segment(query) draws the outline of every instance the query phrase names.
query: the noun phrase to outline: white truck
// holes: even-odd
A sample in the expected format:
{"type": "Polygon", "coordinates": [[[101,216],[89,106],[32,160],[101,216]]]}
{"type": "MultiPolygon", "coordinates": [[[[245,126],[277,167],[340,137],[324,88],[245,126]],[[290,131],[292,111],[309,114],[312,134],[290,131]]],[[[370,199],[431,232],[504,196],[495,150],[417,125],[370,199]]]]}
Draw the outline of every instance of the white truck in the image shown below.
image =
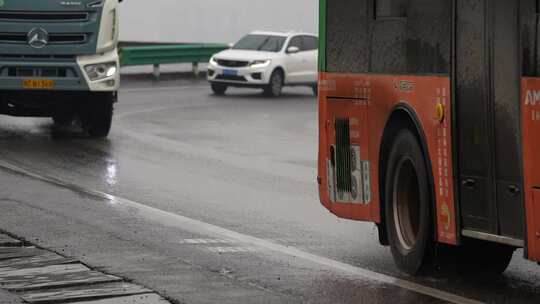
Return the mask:
{"type": "Polygon", "coordinates": [[[111,126],[114,104],[118,98],[117,92],[119,87],[118,24],[118,7],[121,0],[77,0],[73,1],[55,0],[0,0],[0,114],[16,116],[51,117],[57,125],[66,124],[77,118],[89,136],[99,138],[108,136],[111,126]]]}

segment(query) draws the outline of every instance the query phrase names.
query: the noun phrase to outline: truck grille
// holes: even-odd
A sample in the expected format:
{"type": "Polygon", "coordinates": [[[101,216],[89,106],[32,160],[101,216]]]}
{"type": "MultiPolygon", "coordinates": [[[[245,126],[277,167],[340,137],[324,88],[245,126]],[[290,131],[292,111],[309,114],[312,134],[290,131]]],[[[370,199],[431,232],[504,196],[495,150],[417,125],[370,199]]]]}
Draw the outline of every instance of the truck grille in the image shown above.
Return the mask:
{"type": "MultiPolygon", "coordinates": [[[[80,33],[72,34],[57,34],[53,33],[49,35],[49,44],[81,44],[85,43],[88,39],[88,35],[83,33],[79,34],[80,33]]],[[[13,44],[27,44],[27,34],[23,33],[0,33],[0,43],[13,44]]]]}
{"type": "Polygon", "coordinates": [[[12,11],[0,11],[0,21],[15,21],[13,22],[21,21],[44,22],[84,22],[89,20],[89,12],[34,12],[12,11]]]}
{"type": "MultiPolygon", "coordinates": [[[[95,54],[98,46],[98,37],[103,11],[103,7],[92,6],[76,11],[58,9],[53,11],[47,11],[40,8],[44,5],[36,5],[37,10],[31,11],[31,3],[36,2],[60,1],[52,0],[13,0],[9,1],[10,10],[0,10],[0,54],[29,55],[88,55],[95,54]],[[34,29],[43,31],[48,33],[48,42],[42,49],[33,47],[28,44],[28,36],[34,29]]],[[[77,3],[86,3],[86,1],[78,1],[77,3]]]]}
{"type": "Polygon", "coordinates": [[[76,56],[72,55],[29,55],[7,54],[0,54],[0,61],[7,60],[17,61],[18,60],[47,60],[74,61],[76,56]]]}
{"type": "Polygon", "coordinates": [[[350,136],[350,128],[349,119],[336,119],[335,127],[336,145],[336,186],[338,193],[351,193],[352,189],[352,175],[351,177],[352,167],[351,160],[352,160],[350,136]]]}
{"type": "Polygon", "coordinates": [[[6,67],[0,70],[0,77],[8,77],[19,78],[23,77],[42,78],[73,78],[78,77],[76,73],[72,68],[66,67],[6,67]]]}
{"type": "Polygon", "coordinates": [[[25,34],[9,33],[0,33],[0,43],[23,43],[27,41],[27,38],[25,34]]]}
{"type": "Polygon", "coordinates": [[[52,34],[49,39],[49,43],[52,44],[72,44],[85,43],[87,40],[87,35],[85,34],[52,34]]]}
{"type": "Polygon", "coordinates": [[[248,66],[249,62],[245,61],[241,61],[225,60],[218,59],[217,62],[220,66],[229,67],[244,67],[248,66]]]}

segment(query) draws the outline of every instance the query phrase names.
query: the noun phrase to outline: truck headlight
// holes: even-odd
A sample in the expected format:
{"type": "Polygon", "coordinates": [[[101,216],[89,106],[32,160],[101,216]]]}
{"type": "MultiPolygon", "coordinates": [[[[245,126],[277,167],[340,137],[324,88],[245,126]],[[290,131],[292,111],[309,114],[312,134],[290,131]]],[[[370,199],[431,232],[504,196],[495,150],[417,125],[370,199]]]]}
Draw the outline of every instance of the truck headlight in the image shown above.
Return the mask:
{"type": "Polygon", "coordinates": [[[108,62],[110,63],[105,63],[89,65],[85,66],[85,70],[87,74],[91,81],[94,81],[103,79],[114,76],[115,75],[117,71],[117,67],[115,62],[108,62]]]}
{"type": "Polygon", "coordinates": [[[271,61],[272,60],[255,60],[250,63],[250,67],[253,68],[261,68],[268,67],[270,65],[271,61]]]}

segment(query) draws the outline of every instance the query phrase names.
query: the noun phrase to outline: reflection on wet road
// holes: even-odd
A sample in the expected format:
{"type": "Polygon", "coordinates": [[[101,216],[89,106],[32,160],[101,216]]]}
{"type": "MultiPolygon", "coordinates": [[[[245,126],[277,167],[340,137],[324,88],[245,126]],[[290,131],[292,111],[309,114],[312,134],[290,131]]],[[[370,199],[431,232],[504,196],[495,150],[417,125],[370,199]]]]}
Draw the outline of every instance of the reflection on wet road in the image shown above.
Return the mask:
{"type": "Polygon", "coordinates": [[[203,82],[187,83],[181,87],[162,88],[151,83],[138,84],[138,88],[128,82],[122,93],[110,139],[98,141],[82,138],[75,133],[56,134],[49,119],[32,119],[0,118],[0,156],[2,161],[42,176],[67,183],[67,188],[33,179],[4,170],[0,174],[1,203],[0,228],[27,237],[37,238],[42,246],[60,248],[90,264],[97,264],[186,303],[208,303],[226,297],[230,302],[285,303],[309,302],[320,303],[441,303],[452,299],[424,295],[410,290],[426,286],[441,292],[458,296],[457,304],[473,299],[488,303],[535,303],[539,301],[540,267],[521,258],[522,252],[517,252],[510,268],[501,279],[464,278],[446,271],[422,278],[407,278],[396,271],[388,250],[378,244],[376,231],[372,225],[337,219],[319,206],[316,183],[317,122],[316,101],[308,89],[290,89],[282,99],[267,99],[252,91],[233,91],[226,97],[212,97],[203,82]],[[282,247],[297,250],[296,255],[236,239],[187,227],[184,219],[190,219],[282,247]],[[373,277],[360,276],[326,264],[299,257],[299,252],[368,271],[373,277]],[[164,218],[142,214],[139,206],[146,206],[172,216],[164,218]],[[411,289],[397,283],[390,284],[380,278],[397,278],[396,282],[413,282],[411,289]],[[103,197],[92,196],[93,191],[112,195],[109,202],[103,197]],[[115,197],[123,198],[138,205],[119,204],[115,197]],[[68,191],[72,185],[91,191],[68,191]]]}

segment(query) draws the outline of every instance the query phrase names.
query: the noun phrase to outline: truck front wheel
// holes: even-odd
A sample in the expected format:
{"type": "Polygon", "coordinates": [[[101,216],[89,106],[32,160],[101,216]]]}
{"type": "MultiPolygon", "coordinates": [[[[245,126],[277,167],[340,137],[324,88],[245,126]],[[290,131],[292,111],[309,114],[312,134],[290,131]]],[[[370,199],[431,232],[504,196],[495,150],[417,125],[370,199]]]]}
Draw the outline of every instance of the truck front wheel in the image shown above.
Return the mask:
{"type": "Polygon", "coordinates": [[[64,126],[69,125],[74,119],[74,115],[71,113],[64,112],[60,113],[55,113],[52,118],[55,125],[58,126],[64,126]]]}
{"type": "Polygon", "coordinates": [[[415,275],[430,270],[433,264],[434,249],[432,215],[431,207],[432,201],[428,178],[428,172],[423,153],[416,136],[409,130],[405,129],[399,133],[393,143],[388,161],[385,186],[385,211],[388,236],[392,254],[399,269],[411,275],[415,275]]]}
{"type": "Polygon", "coordinates": [[[84,106],[80,115],[83,129],[87,132],[90,137],[95,138],[103,138],[107,137],[111,129],[113,113],[113,105],[116,100],[116,92],[107,92],[99,93],[92,93],[89,97],[84,106]]]}

